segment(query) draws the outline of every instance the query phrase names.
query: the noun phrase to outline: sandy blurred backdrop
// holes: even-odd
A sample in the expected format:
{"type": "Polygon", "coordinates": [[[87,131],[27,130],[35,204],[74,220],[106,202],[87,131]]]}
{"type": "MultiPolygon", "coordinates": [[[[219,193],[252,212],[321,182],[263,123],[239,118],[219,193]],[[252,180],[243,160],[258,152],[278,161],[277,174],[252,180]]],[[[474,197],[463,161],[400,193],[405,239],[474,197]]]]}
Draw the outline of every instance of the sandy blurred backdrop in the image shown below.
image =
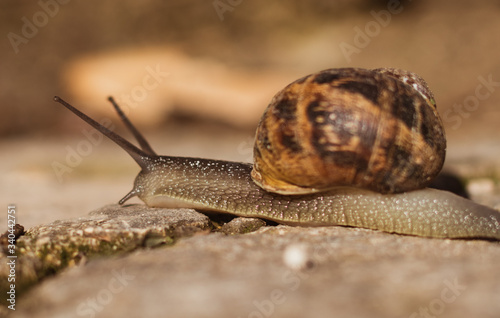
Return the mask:
{"type": "Polygon", "coordinates": [[[106,100],[108,95],[114,95],[135,123],[140,126],[158,153],[250,161],[253,130],[262,111],[275,92],[299,77],[325,68],[340,67],[397,67],[415,71],[425,78],[433,90],[446,127],[449,141],[446,166],[464,177],[498,177],[500,143],[497,136],[500,129],[500,64],[499,59],[500,1],[435,1],[425,0],[403,1],[255,1],[232,0],[190,1],[101,1],[97,2],[42,0],[36,2],[0,2],[0,157],[1,229],[5,229],[6,205],[14,202],[18,208],[18,222],[26,226],[85,214],[90,210],[118,200],[130,189],[138,169],[125,153],[107,140],[103,140],[78,119],[51,99],[57,94],[97,119],[114,121],[120,133],[131,139],[119,124],[106,100]]]}

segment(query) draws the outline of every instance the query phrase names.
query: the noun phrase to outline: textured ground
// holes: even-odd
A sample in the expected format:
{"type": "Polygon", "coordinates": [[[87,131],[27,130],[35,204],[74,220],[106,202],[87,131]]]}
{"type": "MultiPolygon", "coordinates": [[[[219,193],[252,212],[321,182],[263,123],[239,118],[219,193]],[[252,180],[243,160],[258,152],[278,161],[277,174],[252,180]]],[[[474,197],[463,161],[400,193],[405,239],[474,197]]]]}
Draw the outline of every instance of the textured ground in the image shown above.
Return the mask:
{"type": "Polygon", "coordinates": [[[19,303],[16,317],[92,317],[155,316],[178,317],[304,317],[313,312],[315,317],[418,317],[422,316],[459,317],[475,316],[492,317],[498,314],[500,245],[496,242],[428,239],[387,234],[367,230],[337,227],[319,228],[302,228],[283,226],[265,226],[252,233],[227,235],[210,231],[211,221],[204,215],[188,210],[144,209],[141,205],[122,208],[115,205],[94,212],[88,217],[49,225],[32,230],[17,243],[26,251],[19,273],[29,272],[29,256],[45,253],[41,263],[48,266],[65,254],[70,267],[54,277],[50,277],[29,292],[19,303]]]}

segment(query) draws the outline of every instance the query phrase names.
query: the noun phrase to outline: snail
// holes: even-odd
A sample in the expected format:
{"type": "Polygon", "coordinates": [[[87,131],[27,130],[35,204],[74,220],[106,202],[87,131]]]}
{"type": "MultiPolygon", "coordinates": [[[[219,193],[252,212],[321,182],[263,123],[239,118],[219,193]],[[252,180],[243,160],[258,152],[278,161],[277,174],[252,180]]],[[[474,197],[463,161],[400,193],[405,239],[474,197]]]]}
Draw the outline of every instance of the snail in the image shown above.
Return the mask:
{"type": "Polygon", "coordinates": [[[120,146],[137,162],[141,169],[135,180],[133,189],[120,200],[120,205],[136,195],[149,207],[186,207],[271,220],[281,224],[312,226],[345,226],[365,228],[400,234],[439,238],[472,238],[500,240],[500,212],[448,192],[426,187],[441,170],[444,161],[446,144],[443,126],[432,94],[424,80],[416,74],[403,70],[388,68],[370,70],[358,68],[325,69],[294,81],[274,96],[258,125],[254,149],[254,164],[196,158],[160,156],[155,153],[146,140],[131,123],[111,97],[109,99],[121,119],[139,143],[139,148],[78,110],[59,97],[53,98],[120,146]]]}

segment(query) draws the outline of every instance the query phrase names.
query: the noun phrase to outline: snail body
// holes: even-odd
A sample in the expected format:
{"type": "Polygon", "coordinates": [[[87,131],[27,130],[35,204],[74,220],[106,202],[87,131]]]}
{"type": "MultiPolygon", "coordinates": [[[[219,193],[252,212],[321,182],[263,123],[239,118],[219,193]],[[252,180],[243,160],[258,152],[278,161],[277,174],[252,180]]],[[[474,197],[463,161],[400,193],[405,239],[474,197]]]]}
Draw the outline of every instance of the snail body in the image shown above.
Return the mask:
{"type": "Polygon", "coordinates": [[[158,207],[188,207],[221,212],[226,212],[245,217],[256,217],[275,221],[281,224],[311,226],[325,226],[338,225],[374,229],[394,233],[443,238],[491,238],[500,239],[500,213],[492,209],[448,192],[429,188],[396,194],[382,194],[360,188],[341,187],[329,191],[302,195],[285,195],[268,192],[256,185],[250,177],[252,164],[193,158],[181,158],[157,157],[156,166],[169,168],[153,172],[140,172],[135,183],[136,195],[149,206],[158,207]]]}
{"type": "Polygon", "coordinates": [[[392,69],[365,70],[348,68],[326,70],[295,81],[275,96],[257,129],[253,164],[197,158],[158,156],[125,116],[111,98],[110,99],[121,118],[135,136],[141,148],[137,147],[84,114],[57,96],[56,100],[123,148],[141,167],[133,188],[119,203],[122,204],[130,198],[137,196],[150,207],[189,207],[228,213],[246,217],[257,217],[291,225],[322,226],[340,225],[373,229],[394,233],[443,238],[480,238],[500,240],[500,212],[445,191],[424,188],[441,169],[446,145],[442,125],[436,110],[434,99],[423,80],[413,73],[392,69]],[[330,169],[343,170],[341,177],[331,182],[316,178],[331,174],[330,169]],[[327,161],[326,168],[315,159],[303,157],[317,156],[327,161]],[[364,134],[372,137],[369,143],[358,139],[364,134]],[[333,153],[339,149],[342,159],[334,158],[333,153]],[[280,148],[286,152],[282,158],[275,152],[280,148]],[[350,102],[353,108],[343,109],[345,101],[350,102]],[[292,174],[287,176],[286,167],[292,167],[292,174]],[[397,104],[411,109],[397,110],[397,104]],[[278,162],[277,168],[269,165],[274,161],[278,162]],[[292,120],[289,127],[284,120],[292,120]],[[307,120],[300,122],[300,118],[306,116],[307,120]],[[338,125],[332,128],[328,121],[338,125]],[[305,172],[305,177],[295,171],[305,172]],[[273,133],[270,128],[279,128],[273,133]]]}

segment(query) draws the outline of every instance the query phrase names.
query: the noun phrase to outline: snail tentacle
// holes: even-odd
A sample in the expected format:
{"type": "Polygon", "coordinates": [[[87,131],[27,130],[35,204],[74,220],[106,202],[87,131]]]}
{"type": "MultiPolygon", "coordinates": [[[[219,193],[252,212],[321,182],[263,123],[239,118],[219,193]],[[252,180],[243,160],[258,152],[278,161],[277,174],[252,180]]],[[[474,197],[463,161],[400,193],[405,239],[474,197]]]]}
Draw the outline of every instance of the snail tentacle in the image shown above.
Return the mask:
{"type": "Polygon", "coordinates": [[[108,99],[111,103],[122,121],[129,130],[132,133],[139,144],[142,150],[150,156],[155,156],[157,155],[150,145],[146,139],[131,122],[121,109],[114,99],[111,95],[108,99]]]}
{"type": "Polygon", "coordinates": [[[148,169],[148,163],[151,156],[144,151],[138,148],[122,137],[96,121],[74,107],[58,96],[54,96],[54,101],[62,105],[93,127],[114,142],[129,154],[137,163],[142,169],[148,169]]]}

